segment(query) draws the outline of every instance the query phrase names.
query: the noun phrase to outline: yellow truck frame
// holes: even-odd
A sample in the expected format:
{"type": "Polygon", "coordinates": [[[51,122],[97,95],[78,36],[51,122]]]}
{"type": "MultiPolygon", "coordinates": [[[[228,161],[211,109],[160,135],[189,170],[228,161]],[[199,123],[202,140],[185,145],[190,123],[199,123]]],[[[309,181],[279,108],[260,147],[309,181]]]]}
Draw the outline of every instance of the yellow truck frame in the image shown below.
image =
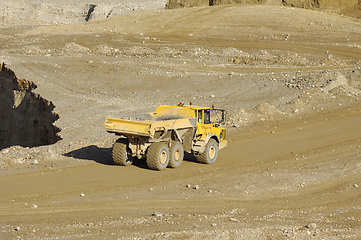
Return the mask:
{"type": "Polygon", "coordinates": [[[150,169],[158,170],[162,170],[168,167],[175,168],[180,166],[184,157],[184,151],[195,155],[198,162],[208,164],[215,163],[219,150],[227,146],[226,133],[226,129],[219,126],[225,123],[226,111],[222,109],[216,109],[213,107],[201,107],[179,104],[178,106],[170,105],[161,105],[157,107],[155,111],[151,113],[130,115],[119,118],[115,118],[107,117],[105,123],[106,131],[120,136],[113,145],[112,155],[114,163],[123,166],[128,166],[132,164],[135,157],[139,159],[146,158],[146,163],[150,169]]]}

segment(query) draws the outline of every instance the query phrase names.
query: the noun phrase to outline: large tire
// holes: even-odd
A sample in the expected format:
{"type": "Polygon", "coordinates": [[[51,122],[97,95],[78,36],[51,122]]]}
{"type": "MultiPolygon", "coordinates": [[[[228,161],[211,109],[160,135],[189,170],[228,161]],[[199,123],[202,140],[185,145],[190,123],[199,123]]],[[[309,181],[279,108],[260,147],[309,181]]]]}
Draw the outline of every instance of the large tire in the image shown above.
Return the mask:
{"type": "Polygon", "coordinates": [[[218,145],[217,141],[212,138],[208,140],[208,142],[203,153],[197,156],[196,157],[198,162],[205,164],[211,164],[215,162],[217,158],[218,152],[218,145]]]}
{"type": "Polygon", "coordinates": [[[184,149],[182,143],[181,143],[178,141],[173,141],[172,143],[171,141],[170,153],[170,157],[168,167],[172,168],[176,168],[180,166],[183,160],[184,156],[184,149]]]}
{"type": "Polygon", "coordinates": [[[168,166],[169,160],[169,154],[170,156],[168,145],[167,147],[166,143],[161,142],[157,142],[159,143],[154,143],[149,146],[147,153],[146,161],[149,168],[155,170],[163,170],[168,166]]]}
{"type": "Polygon", "coordinates": [[[133,163],[131,155],[131,151],[128,146],[128,140],[124,138],[120,138],[114,143],[112,153],[114,163],[118,165],[125,166],[129,166],[133,163]]]}

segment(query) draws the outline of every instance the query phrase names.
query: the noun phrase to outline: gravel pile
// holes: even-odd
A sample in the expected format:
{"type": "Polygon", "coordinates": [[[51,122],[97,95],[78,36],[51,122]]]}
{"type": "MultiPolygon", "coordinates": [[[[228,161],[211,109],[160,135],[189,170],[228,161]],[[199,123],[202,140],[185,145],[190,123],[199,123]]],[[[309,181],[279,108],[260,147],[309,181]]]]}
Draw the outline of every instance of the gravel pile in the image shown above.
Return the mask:
{"type": "Polygon", "coordinates": [[[38,160],[44,158],[44,153],[39,151],[37,148],[30,148],[26,147],[26,148],[19,146],[14,146],[7,148],[0,151],[0,167],[5,168],[9,166],[9,165],[20,164],[29,164],[34,165],[38,164],[38,160]]]}

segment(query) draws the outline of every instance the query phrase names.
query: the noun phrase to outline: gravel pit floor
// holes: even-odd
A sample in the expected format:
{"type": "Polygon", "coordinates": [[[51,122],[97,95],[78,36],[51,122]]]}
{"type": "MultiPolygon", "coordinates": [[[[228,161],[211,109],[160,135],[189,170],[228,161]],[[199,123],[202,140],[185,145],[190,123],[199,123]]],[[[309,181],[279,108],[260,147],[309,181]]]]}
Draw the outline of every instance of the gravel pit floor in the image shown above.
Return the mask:
{"type": "Polygon", "coordinates": [[[2,28],[0,43],[0,58],[21,78],[33,81],[38,85],[36,92],[53,102],[60,117],[54,124],[61,128],[62,140],[53,145],[31,148],[11,147],[0,151],[0,227],[0,237],[6,239],[104,238],[115,239],[199,239],[210,238],[233,239],[324,239],[357,238],[360,234],[360,201],[361,169],[360,152],[361,120],[359,99],[360,87],[361,26],[359,20],[308,10],[269,6],[241,6],[231,5],[211,7],[136,13],[103,20],[57,26],[9,26],[2,28]],[[129,167],[114,166],[111,160],[111,147],[115,137],[105,132],[103,125],[106,116],[150,111],[160,104],[175,104],[189,101],[199,105],[214,105],[228,110],[229,118],[227,124],[229,145],[219,153],[216,163],[209,165],[198,164],[189,155],[178,169],[167,169],[161,172],[149,170],[142,160],[129,167]]]}

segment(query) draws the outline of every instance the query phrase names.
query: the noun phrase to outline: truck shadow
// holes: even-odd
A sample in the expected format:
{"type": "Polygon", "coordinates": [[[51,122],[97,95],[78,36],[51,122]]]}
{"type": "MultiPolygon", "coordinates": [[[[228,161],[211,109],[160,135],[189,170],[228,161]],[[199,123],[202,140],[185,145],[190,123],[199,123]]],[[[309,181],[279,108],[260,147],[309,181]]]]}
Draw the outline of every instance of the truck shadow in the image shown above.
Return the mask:
{"type": "Polygon", "coordinates": [[[114,165],[112,158],[112,148],[98,148],[100,147],[94,145],[90,145],[90,146],[83,147],[79,149],[71,151],[62,155],[69,157],[76,158],[74,159],[89,160],[94,161],[101,164],[110,165],[114,165]]]}
{"type": "MultiPolygon", "coordinates": [[[[71,157],[77,159],[94,161],[101,164],[108,165],[115,165],[112,158],[112,147],[108,148],[101,148],[95,145],[91,145],[89,146],[83,147],[79,149],[71,151],[67,153],[63,154],[63,155],[67,157],[71,157]]],[[[145,159],[140,159],[134,158],[133,160],[133,164],[131,165],[138,167],[138,168],[147,169],[153,171],[155,171],[150,169],[149,169],[146,163],[145,159]]],[[[185,153],[184,156],[184,161],[195,162],[196,162],[196,158],[191,154],[185,153]]]]}

